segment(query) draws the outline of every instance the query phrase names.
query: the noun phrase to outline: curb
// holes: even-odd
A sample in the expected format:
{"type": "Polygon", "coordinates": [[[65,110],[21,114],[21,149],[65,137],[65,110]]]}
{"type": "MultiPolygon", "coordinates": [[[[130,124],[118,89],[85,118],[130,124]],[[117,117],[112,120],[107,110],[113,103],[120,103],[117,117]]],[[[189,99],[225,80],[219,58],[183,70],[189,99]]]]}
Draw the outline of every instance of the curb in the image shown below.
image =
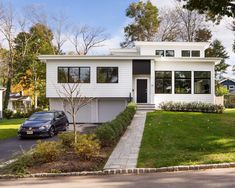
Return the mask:
{"type": "Polygon", "coordinates": [[[209,169],[228,168],[234,168],[235,166],[235,162],[231,163],[208,164],[197,165],[177,166],[164,167],[156,168],[141,168],[121,169],[106,169],[102,171],[86,171],[78,172],[58,173],[41,173],[22,175],[0,175],[0,179],[7,179],[26,178],[31,178],[46,177],[50,177],[79,176],[89,176],[93,175],[94,176],[101,175],[105,175],[126,174],[137,174],[154,173],[167,172],[188,171],[205,170],[209,169]]]}

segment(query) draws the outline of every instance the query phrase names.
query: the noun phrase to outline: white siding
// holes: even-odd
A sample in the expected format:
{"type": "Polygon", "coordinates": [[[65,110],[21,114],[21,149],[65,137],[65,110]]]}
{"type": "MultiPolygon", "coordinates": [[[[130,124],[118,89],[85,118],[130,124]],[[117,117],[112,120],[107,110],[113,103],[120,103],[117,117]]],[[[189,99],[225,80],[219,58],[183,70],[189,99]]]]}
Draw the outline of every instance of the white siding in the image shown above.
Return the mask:
{"type": "Polygon", "coordinates": [[[132,90],[132,60],[66,60],[68,61],[62,60],[58,60],[54,61],[52,60],[47,64],[46,87],[46,96],[49,98],[54,98],[58,97],[58,90],[63,91],[60,84],[57,83],[57,71],[59,66],[69,66],[67,67],[76,66],[83,66],[90,67],[90,73],[91,77],[90,79],[91,83],[85,83],[81,84],[81,92],[83,96],[92,97],[128,97],[132,90]],[[96,67],[102,67],[100,66],[114,67],[118,67],[118,83],[96,83],[96,67]]]}
{"type": "MultiPolygon", "coordinates": [[[[206,63],[180,62],[156,62],[155,65],[155,71],[173,71],[172,74],[172,86],[173,84],[172,92],[173,94],[155,94],[154,100],[154,102],[158,108],[159,103],[168,101],[179,102],[197,102],[214,103],[215,98],[214,79],[214,64],[212,63],[206,63]],[[174,71],[211,71],[211,94],[174,94],[174,75],[174,71]]],[[[193,72],[192,74],[192,78],[191,82],[192,86],[192,92],[194,92],[194,87],[193,72]]]]}

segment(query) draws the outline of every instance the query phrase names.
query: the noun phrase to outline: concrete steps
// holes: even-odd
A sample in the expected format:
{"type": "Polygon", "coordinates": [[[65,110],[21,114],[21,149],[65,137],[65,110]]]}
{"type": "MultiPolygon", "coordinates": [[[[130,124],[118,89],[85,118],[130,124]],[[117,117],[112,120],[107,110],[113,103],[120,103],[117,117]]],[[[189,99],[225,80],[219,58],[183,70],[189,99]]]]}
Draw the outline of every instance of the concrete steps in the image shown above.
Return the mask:
{"type": "Polygon", "coordinates": [[[154,111],[155,109],[155,104],[137,104],[137,110],[144,111],[154,111]]]}

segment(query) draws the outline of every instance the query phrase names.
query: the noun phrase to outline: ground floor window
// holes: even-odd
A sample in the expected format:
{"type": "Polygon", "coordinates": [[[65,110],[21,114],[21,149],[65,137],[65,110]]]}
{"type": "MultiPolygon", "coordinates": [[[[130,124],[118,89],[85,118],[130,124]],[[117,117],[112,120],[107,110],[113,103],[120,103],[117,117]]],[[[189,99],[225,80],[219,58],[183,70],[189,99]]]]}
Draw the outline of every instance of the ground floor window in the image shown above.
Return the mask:
{"type": "Polygon", "coordinates": [[[97,67],[97,83],[118,83],[118,67],[97,67]]]}
{"type": "Polygon", "coordinates": [[[211,72],[209,71],[195,71],[194,74],[194,93],[197,94],[210,94],[211,92],[211,72]]]}
{"type": "Polygon", "coordinates": [[[191,71],[175,71],[175,94],[191,94],[191,71]]]}
{"type": "Polygon", "coordinates": [[[155,93],[161,94],[162,93],[172,93],[172,72],[170,71],[156,71],[155,74],[155,93]]]}

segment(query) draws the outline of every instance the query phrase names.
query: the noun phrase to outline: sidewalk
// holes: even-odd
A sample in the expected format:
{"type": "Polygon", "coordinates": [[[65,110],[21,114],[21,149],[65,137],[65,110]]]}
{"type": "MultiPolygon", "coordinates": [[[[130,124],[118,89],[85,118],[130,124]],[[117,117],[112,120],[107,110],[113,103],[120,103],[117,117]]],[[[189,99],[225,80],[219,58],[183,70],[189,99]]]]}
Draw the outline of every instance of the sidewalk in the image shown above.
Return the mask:
{"type": "Polygon", "coordinates": [[[105,169],[120,169],[135,168],[137,163],[138,155],[141,142],[144,129],[145,122],[146,116],[147,111],[138,111],[138,109],[130,125],[123,136],[122,137],[112,153],[107,162],[104,168],[105,169]]]}

